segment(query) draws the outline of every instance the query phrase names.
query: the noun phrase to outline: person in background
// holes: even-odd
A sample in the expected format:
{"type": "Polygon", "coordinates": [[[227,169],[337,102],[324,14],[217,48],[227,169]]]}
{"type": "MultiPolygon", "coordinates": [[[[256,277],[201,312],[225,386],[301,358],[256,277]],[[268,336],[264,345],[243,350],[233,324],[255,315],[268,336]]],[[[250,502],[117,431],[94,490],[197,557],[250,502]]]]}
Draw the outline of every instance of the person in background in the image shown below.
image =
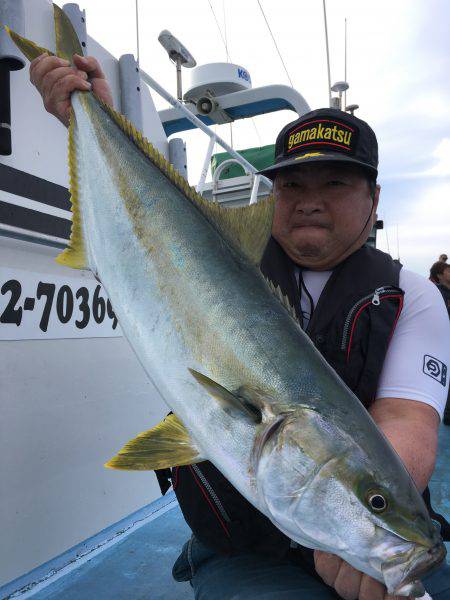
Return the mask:
{"type": "MultiPolygon", "coordinates": [[[[440,260],[434,263],[430,269],[430,275],[429,280],[436,284],[442,295],[444,299],[450,318],[450,265],[440,259],[440,260]]],[[[440,256],[444,256],[447,258],[445,254],[440,256]]]]}
{"type": "MultiPolygon", "coordinates": [[[[450,264],[446,264],[447,255],[443,254],[439,256],[439,260],[433,264],[430,270],[430,281],[436,284],[442,295],[446,304],[450,319],[450,264]]],[[[450,426],[450,394],[449,392],[444,412],[442,421],[445,425],[450,426]]]]}

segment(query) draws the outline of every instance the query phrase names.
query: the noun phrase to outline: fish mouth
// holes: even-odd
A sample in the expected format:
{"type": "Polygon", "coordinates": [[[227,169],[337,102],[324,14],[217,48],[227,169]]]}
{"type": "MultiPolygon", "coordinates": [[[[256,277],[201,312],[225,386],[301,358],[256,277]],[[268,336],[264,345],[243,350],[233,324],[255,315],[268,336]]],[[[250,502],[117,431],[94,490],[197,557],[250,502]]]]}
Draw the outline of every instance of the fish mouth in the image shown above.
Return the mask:
{"type": "Polygon", "coordinates": [[[447,552],[444,544],[440,541],[430,548],[425,550],[414,556],[409,560],[405,561],[406,553],[401,553],[382,564],[382,571],[389,594],[400,595],[411,595],[420,596],[424,594],[424,590],[420,581],[423,576],[429,574],[440,566],[446,557],[447,552]],[[402,565],[407,566],[407,573],[402,572],[402,565]],[[398,574],[402,574],[403,576],[400,582],[398,580],[398,574]]]}

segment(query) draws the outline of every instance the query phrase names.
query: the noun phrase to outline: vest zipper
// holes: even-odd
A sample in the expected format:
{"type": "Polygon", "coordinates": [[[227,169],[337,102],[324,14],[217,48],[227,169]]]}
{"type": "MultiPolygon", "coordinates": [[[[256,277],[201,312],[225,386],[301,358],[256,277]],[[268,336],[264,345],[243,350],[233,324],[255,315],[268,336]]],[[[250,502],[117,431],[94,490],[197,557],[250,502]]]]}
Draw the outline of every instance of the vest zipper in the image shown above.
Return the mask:
{"type": "Polygon", "coordinates": [[[204,487],[207,491],[210,497],[223,518],[226,522],[230,523],[231,519],[224,508],[220,500],[212,487],[200,469],[196,464],[190,465],[201,481],[204,487]]]}
{"type": "Polygon", "coordinates": [[[365,303],[377,306],[381,305],[381,299],[386,295],[394,292],[398,293],[402,291],[398,288],[391,286],[384,286],[375,289],[375,291],[359,300],[350,310],[344,323],[343,333],[341,343],[341,350],[345,350],[347,346],[349,332],[354,316],[357,312],[365,303]]]}

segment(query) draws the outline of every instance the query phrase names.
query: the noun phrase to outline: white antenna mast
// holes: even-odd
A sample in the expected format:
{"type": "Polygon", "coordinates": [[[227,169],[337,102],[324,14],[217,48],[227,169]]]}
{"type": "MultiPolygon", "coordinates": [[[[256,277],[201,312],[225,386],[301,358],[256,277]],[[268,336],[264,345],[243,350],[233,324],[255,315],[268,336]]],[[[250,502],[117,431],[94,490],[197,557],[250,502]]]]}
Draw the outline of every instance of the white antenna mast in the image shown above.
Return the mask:
{"type": "Polygon", "coordinates": [[[389,240],[388,236],[387,227],[384,228],[385,233],[387,249],[388,254],[391,254],[390,249],[389,240]]]}
{"type": "MultiPolygon", "coordinates": [[[[344,51],[344,81],[348,82],[347,75],[347,18],[345,18],[345,30],[344,51]]],[[[345,90],[344,93],[344,108],[346,111],[347,105],[347,90],[345,90]]]]}
{"type": "Polygon", "coordinates": [[[396,229],[397,247],[397,259],[400,260],[399,245],[399,235],[398,222],[396,225],[396,229]]]}
{"type": "Polygon", "coordinates": [[[328,34],[327,25],[327,21],[326,4],[325,0],[323,0],[324,21],[325,33],[326,50],[327,60],[328,82],[328,87],[329,103],[330,107],[332,106],[331,85],[330,61],[329,52],[328,34]]]}

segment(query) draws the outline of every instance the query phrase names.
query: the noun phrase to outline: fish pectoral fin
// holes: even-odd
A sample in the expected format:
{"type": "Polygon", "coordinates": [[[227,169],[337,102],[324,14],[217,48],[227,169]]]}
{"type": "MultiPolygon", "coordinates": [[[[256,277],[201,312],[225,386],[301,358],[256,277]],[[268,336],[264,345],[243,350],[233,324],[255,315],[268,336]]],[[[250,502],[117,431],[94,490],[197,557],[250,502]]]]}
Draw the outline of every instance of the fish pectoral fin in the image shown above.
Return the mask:
{"type": "Polygon", "coordinates": [[[262,418],[261,412],[260,408],[253,404],[248,400],[237,395],[231,392],[224,387],[205,375],[200,373],[193,369],[189,369],[190,372],[199,383],[207,390],[209,394],[219,402],[224,410],[229,413],[237,413],[255,423],[260,423],[262,418]]]}
{"type": "Polygon", "coordinates": [[[154,470],[192,464],[203,460],[198,449],[180,419],[172,413],[160,423],[151,429],[140,434],[124,446],[116,456],[106,463],[105,467],[124,470],[154,470]]]}
{"type": "MultiPolygon", "coordinates": [[[[68,17],[61,8],[53,3],[55,36],[56,40],[56,55],[72,62],[73,54],[83,55],[83,50],[76,33],[68,17]]],[[[4,26],[7,32],[15,44],[30,61],[45,53],[51,55],[55,54],[49,50],[40,46],[16,33],[6,25],[4,26]]]]}

